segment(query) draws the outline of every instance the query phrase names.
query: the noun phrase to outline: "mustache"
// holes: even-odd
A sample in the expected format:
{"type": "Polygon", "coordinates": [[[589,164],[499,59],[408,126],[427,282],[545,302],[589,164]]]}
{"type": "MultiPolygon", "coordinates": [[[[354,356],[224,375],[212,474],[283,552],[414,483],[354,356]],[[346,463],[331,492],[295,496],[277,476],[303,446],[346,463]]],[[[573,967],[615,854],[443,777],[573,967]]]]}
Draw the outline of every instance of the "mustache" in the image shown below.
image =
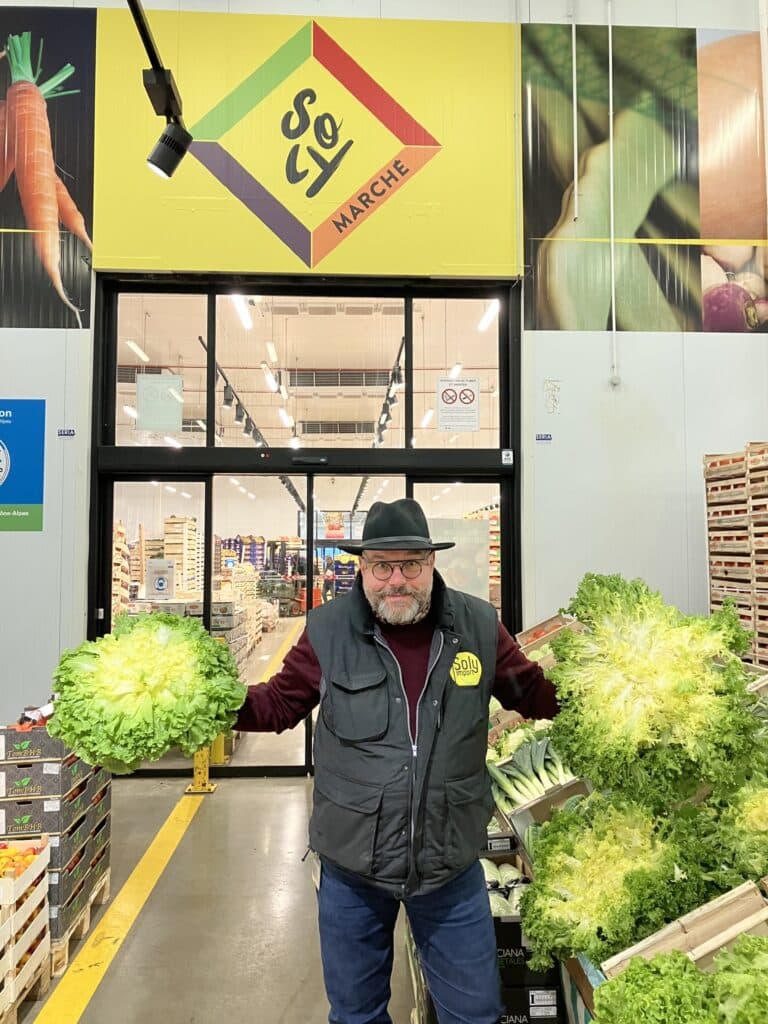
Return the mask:
{"type": "Polygon", "coordinates": [[[399,585],[399,586],[387,588],[386,590],[380,592],[381,596],[403,596],[416,597],[417,595],[413,589],[407,586],[399,585]]]}

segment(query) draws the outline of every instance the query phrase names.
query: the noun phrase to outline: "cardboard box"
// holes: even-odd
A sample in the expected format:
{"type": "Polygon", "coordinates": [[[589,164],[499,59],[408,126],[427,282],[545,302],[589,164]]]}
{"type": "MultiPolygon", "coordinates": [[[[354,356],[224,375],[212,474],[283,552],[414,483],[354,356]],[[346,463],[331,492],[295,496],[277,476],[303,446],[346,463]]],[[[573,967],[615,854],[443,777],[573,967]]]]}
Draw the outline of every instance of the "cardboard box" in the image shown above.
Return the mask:
{"type": "Polygon", "coordinates": [[[92,845],[91,852],[92,858],[95,859],[101,851],[109,844],[111,837],[111,817],[107,814],[97,825],[91,834],[92,845]]]}
{"type": "Polygon", "coordinates": [[[186,608],[185,602],[165,601],[155,601],[151,602],[151,608],[152,612],[161,612],[184,617],[186,608]]]}
{"type": "Polygon", "coordinates": [[[50,868],[59,870],[65,867],[72,859],[76,852],[87,840],[92,831],[89,815],[87,811],[78,820],[74,822],[66,832],[50,836],[50,868]]]}
{"type": "Polygon", "coordinates": [[[233,602],[229,601],[214,601],[212,604],[212,616],[230,616],[234,614],[235,606],[233,602]]]}
{"type": "Polygon", "coordinates": [[[62,905],[50,905],[49,909],[51,938],[55,940],[64,936],[87,904],[93,890],[93,882],[90,869],[67,902],[62,905]]]}
{"type": "Polygon", "coordinates": [[[190,601],[186,603],[186,615],[190,617],[196,617],[201,618],[204,613],[204,607],[203,602],[194,602],[190,601]]]}
{"type": "Polygon", "coordinates": [[[59,739],[55,739],[49,735],[45,726],[38,726],[28,729],[22,729],[14,724],[0,728],[0,762],[18,762],[65,760],[72,753],[59,739]]]}
{"type": "Polygon", "coordinates": [[[0,803],[0,837],[33,836],[44,833],[59,834],[66,833],[75,822],[88,810],[90,802],[89,788],[86,780],[65,797],[40,797],[27,800],[10,800],[0,803]]]}
{"type": "Polygon", "coordinates": [[[520,987],[509,988],[502,986],[502,999],[504,1006],[504,1012],[500,1019],[499,1024],[561,1024],[567,1024],[564,1003],[558,979],[558,985],[544,988],[520,987]]]}
{"type": "Polygon", "coordinates": [[[49,904],[54,905],[64,905],[89,872],[93,855],[92,851],[93,841],[92,836],[88,835],[84,843],[74,856],[80,857],[76,863],[69,862],[65,867],[49,871],[48,875],[49,891],[49,904]]]}
{"type": "Polygon", "coordinates": [[[108,783],[103,789],[91,796],[90,806],[88,809],[88,819],[90,830],[95,829],[100,821],[111,811],[111,783],[108,783]]]}
{"type": "Polygon", "coordinates": [[[59,796],[69,793],[92,770],[81,760],[73,755],[66,760],[19,762],[0,764],[0,800],[13,800],[44,796],[59,796]]]}
{"type": "Polygon", "coordinates": [[[531,988],[558,989],[560,984],[560,975],[559,968],[555,966],[545,971],[533,971],[528,965],[533,954],[531,949],[527,946],[521,922],[512,918],[494,918],[494,926],[497,948],[497,959],[501,981],[504,988],[517,988],[526,987],[531,988]]]}

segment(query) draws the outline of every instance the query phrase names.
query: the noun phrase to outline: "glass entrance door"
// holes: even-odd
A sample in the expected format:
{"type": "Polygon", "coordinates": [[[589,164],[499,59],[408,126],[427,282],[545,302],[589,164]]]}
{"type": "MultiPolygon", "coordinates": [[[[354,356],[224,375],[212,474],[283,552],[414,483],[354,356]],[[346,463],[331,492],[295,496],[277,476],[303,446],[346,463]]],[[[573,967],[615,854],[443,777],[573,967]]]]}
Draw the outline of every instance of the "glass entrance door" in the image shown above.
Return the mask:
{"type": "Polygon", "coordinates": [[[445,480],[413,483],[413,496],[422,506],[429,522],[432,538],[436,540],[454,540],[457,547],[436,553],[436,567],[448,585],[487,600],[501,613],[501,581],[502,563],[500,509],[500,487],[498,482],[478,483],[445,480]]]}

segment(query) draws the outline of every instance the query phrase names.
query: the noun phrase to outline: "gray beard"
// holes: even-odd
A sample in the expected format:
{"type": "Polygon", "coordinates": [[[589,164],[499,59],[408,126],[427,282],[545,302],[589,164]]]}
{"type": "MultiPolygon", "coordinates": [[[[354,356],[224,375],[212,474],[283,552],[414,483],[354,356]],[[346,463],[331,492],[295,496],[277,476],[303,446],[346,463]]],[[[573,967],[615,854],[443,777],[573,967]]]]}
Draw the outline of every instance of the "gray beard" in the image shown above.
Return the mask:
{"type": "Polygon", "coordinates": [[[425,619],[431,608],[431,594],[427,593],[418,597],[410,594],[410,604],[406,607],[399,607],[391,608],[387,606],[386,598],[380,595],[366,594],[368,600],[377,619],[389,625],[397,626],[415,624],[425,619]]]}

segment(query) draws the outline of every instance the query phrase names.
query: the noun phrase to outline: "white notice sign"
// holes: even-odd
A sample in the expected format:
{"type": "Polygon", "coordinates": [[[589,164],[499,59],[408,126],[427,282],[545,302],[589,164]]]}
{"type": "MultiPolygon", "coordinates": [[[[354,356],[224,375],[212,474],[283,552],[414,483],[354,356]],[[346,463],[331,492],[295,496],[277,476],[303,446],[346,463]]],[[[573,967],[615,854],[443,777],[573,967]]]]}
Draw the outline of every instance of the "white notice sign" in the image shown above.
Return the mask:
{"type": "Polygon", "coordinates": [[[438,430],[442,432],[473,432],[479,430],[479,398],[480,382],[479,378],[461,378],[439,377],[437,383],[438,430]]]}

